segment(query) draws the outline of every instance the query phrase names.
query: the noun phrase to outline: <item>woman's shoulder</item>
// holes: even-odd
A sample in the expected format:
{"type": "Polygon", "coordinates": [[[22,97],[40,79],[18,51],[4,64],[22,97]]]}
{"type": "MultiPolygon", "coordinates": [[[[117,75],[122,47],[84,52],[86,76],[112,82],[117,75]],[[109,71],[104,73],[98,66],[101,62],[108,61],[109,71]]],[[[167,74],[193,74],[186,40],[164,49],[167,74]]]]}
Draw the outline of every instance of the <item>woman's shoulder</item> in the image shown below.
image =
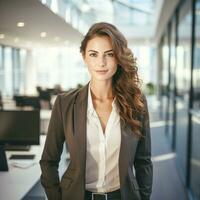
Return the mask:
{"type": "Polygon", "coordinates": [[[76,98],[77,95],[80,89],[78,88],[74,88],[76,89],[71,89],[65,92],[58,94],[58,97],[56,97],[61,99],[61,101],[72,100],[75,98],[76,98]]]}
{"type": "Polygon", "coordinates": [[[66,92],[59,94],[58,97],[61,101],[62,102],[72,102],[76,101],[77,97],[80,100],[82,100],[86,98],[87,94],[88,85],[89,84],[83,86],[83,87],[72,89],[66,92]]]}

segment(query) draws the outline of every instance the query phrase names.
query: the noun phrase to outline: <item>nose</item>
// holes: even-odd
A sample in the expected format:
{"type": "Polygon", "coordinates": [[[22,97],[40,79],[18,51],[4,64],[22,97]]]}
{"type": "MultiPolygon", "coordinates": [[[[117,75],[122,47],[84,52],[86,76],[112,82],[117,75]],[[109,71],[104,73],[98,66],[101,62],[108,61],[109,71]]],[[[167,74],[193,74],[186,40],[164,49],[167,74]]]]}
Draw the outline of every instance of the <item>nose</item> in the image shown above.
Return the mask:
{"type": "Polygon", "coordinates": [[[104,55],[100,57],[99,63],[101,67],[107,66],[106,65],[106,59],[105,55],[104,55]]]}

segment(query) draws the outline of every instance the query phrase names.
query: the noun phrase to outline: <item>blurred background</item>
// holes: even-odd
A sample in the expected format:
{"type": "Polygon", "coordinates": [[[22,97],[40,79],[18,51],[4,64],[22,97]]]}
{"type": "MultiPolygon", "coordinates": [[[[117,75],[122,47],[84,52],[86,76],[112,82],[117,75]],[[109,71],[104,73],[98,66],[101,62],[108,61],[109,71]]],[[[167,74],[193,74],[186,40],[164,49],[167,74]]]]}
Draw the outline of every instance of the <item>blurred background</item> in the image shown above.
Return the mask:
{"type": "MultiPolygon", "coordinates": [[[[0,0],[0,114],[0,144],[10,143],[12,145],[30,144],[32,149],[34,149],[35,161],[39,160],[44,142],[52,107],[57,94],[85,85],[89,80],[89,75],[79,50],[80,44],[89,27],[94,23],[103,21],[113,23],[124,34],[128,41],[129,47],[137,58],[139,75],[143,82],[142,88],[147,96],[151,123],[152,157],[154,168],[154,176],[152,200],[182,200],[186,199],[195,200],[200,200],[200,0],[0,0]],[[24,135],[23,142],[6,136],[5,118],[9,111],[17,111],[21,112],[27,110],[38,110],[40,119],[39,129],[35,140],[27,142],[30,136],[24,135]]],[[[9,159],[10,154],[29,154],[29,152],[22,153],[18,150],[5,149],[9,171],[0,170],[0,178],[6,182],[0,182],[0,199],[13,199],[12,195],[2,188],[6,185],[14,188],[15,199],[46,199],[45,195],[39,180],[40,172],[38,163],[25,167],[23,158],[15,159],[9,159]],[[33,181],[30,177],[29,183],[20,188],[16,183],[19,179],[19,174],[23,173],[26,168],[27,176],[36,177],[33,181]],[[22,166],[16,165],[21,162],[22,166]]],[[[8,124],[12,114],[6,119],[8,124]]],[[[23,129],[23,125],[16,128],[23,129]]],[[[18,124],[27,123],[18,121],[18,124]]],[[[4,155],[0,154],[0,160],[4,155]]],[[[69,157],[64,156],[64,160],[69,157]]]]}

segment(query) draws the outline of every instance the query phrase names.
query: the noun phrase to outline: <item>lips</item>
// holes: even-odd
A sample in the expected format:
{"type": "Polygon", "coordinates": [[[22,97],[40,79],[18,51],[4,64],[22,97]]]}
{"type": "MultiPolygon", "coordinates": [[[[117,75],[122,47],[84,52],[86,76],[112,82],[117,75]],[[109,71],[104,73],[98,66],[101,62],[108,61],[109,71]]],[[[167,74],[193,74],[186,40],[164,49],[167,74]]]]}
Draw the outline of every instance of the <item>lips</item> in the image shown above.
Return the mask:
{"type": "Polygon", "coordinates": [[[109,70],[96,70],[96,72],[101,73],[105,73],[109,70]]]}

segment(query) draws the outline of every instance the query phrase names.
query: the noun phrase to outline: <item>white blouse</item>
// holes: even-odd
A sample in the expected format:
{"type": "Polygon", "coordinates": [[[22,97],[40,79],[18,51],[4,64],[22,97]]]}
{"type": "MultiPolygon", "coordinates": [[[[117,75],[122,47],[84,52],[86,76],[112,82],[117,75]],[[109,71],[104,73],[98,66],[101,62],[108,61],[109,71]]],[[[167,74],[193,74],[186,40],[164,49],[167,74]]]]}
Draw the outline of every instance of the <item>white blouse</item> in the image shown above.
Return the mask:
{"type": "Polygon", "coordinates": [[[88,93],[88,98],[87,121],[87,138],[86,161],[86,190],[93,192],[97,192],[104,193],[112,191],[119,189],[120,185],[119,178],[119,169],[118,165],[121,139],[120,117],[116,106],[115,99],[112,103],[112,110],[107,123],[106,128],[104,133],[99,119],[97,114],[93,106],[90,89],[90,85],[89,84],[88,93]]]}

